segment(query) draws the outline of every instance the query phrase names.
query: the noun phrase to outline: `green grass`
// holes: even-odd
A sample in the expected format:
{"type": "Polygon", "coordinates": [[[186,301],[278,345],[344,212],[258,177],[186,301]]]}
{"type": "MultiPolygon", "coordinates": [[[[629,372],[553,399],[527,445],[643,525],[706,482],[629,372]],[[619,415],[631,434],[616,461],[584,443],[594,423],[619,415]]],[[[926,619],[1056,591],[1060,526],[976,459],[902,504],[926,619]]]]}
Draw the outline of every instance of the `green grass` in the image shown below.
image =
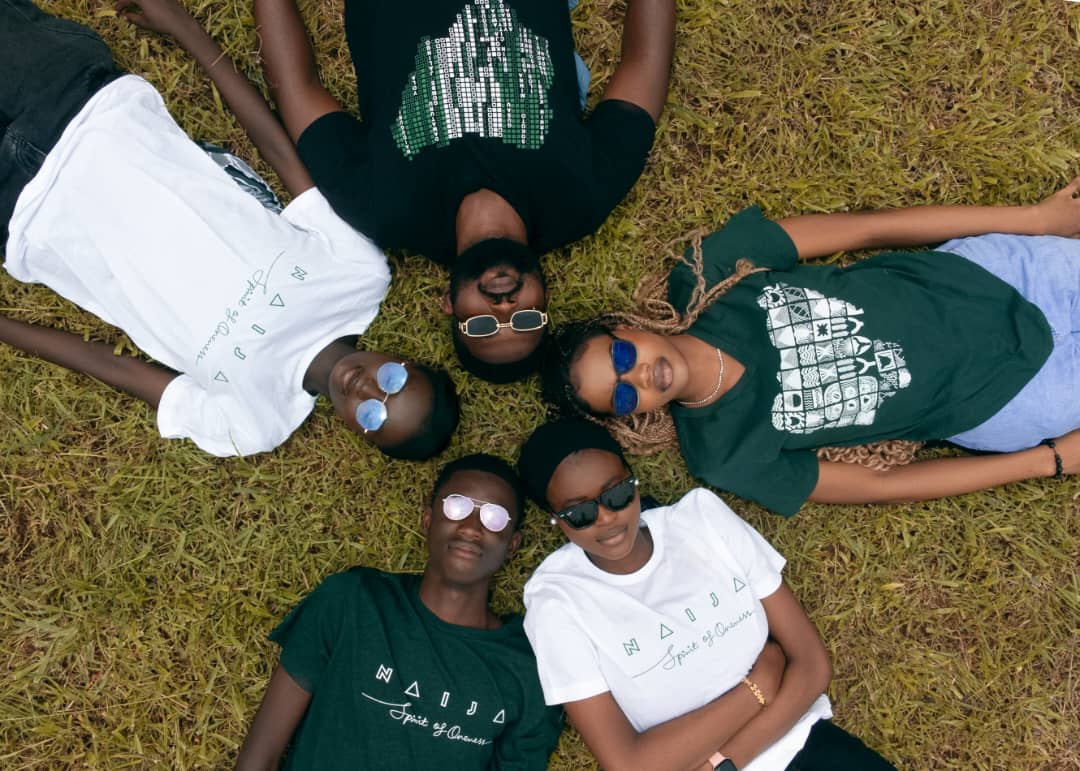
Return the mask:
{"type": "MultiPolygon", "coordinates": [[[[389,462],[343,431],[324,404],[278,452],[237,461],[208,458],[188,443],[158,440],[150,409],[106,387],[0,346],[0,766],[7,768],[217,768],[232,762],[277,655],[264,636],[283,614],[326,575],[358,562],[388,569],[418,570],[425,560],[417,523],[436,465],[389,462]]],[[[761,202],[771,215],[930,202],[1034,202],[1080,171],[1080,6],[1059,0],[805,0],[680,0],[677,56],[671,93],[650,164],[637,186],[597,235],[547,258],[556,322],[626,304],[638,277],[657,264],[662,245],[695,228],[716,225],[748,202],[761,202]]],[[[809,507],[789,522],[729,499],[789,560],[787,575],[833,653],[836,675],[830,690],[838,721],[905,769],[1080,769],[1080,598],[1079,479],[1035,481],[945,501],[891,507],[809,507]]],[[[191,61],[172,44],[128,27],[99,2],[58,0],[53,12],[84,21],[103,35],[121,65],[155,82],[183,128],[252,158],[251,146],[191,61]]],[[[424,259],[396,259],[395,284],[366,344],[454,365],[438,302],[445,276],[424,259]]],[[[463,399],[463,424],[447,457],[478,449],[511,456],[543,412],[534,383],[498,389],[453,371],[463,399]]],[[[42,288],[21,285],[0,275],[0,312],[131,347],[118,333],[42,288]]],[[[623,6],[604,0],[586,0],[573,16],[576,39],[597,83],[606,80],[617,58],[623,6]]],[[[347,104],[355,104],[355,80],[341,30],[341,3],[306,4],[328,87],[347,104]]],[[[200,1],[192,10],[251,72],[258,73],[256,40],[248,4],[200,1]]],[[[496,603],[516,609],[525,577],[561,537],[534,515],[523,552],[499,577],[496,603]]],[[[693,485],[679,457],[667,453],[635,464],[649,491],[671,499],[693,485]]],[[[593,767],[585,747],[568,731],[552,766],[561,770],[593,767]]]]}

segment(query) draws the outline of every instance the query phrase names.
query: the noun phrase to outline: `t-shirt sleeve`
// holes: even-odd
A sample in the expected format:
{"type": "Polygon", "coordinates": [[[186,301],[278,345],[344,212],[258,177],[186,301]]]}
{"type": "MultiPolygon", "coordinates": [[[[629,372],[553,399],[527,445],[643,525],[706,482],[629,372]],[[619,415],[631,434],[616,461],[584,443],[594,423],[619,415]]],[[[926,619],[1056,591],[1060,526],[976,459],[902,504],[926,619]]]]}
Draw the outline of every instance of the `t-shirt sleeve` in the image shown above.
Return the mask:
{"type": "Polygon", "coordinates": [[[538,673],[546,704],[554,705],[577,701],[611,690],[602,672],[594,644],[581,626],[567,611],[557,595],[543,586],[531,592],[527,585],[525,596],[526,613],[525,630],[536,656],[538,673]]]}
{"type": "Polygon", "coordinates": [[[642,172],[652,145],[655,132],[655,125],[648,113],[637,105],[619,99],[606,99],[597,105],[586,122],[586,127],[590,135],[593,153],[593,174],[596,181],[595,190],[593,231],[600,225],[627,194],[642,172]]]}
{"type": "Polygon", "coordinates": [[[280,663],[292,679],[308,693],[314,694],[333,653],[340,635],[343,622],[344,598],[342,591],[344,581],[357,579],[349,574],[340,574],[328,578],[298,604],[267,637],[281,646],[280,663]]]}
{"type": "Polygon", "coordinates": [[[337,111],[329,113],[317,119],[303,131],[297,143],[298,154],[309,171],[314,182],[336,213],[351,226],[374,239],[376,219],[371,193],[371,173],[368,155],[367,126],[346,112],[337,111]]]}
{"type": "Polygon", "coordinates": [[[179,375],[168,384],[162,394],[157,411],[157,424],[160,435],[167,439],[190,439],[202,450],[218,457],[244,456],[272,450],[285,441],[289,434],[279,435],[276,425],[269,421],[261,422],[250,415],[243,405],[223,394],[210,394],[195,380],[187,375],[179,375]]]}
{"type": "MultiPolygon", "coordinates": [[[[695,457],[699,453],[686,453],[688,465],[692,473],[714,486],[758,503],[772,511],[787,517],[797,513],[817,484],[818,474],[818,460],[813,450],[797,450],[781,451],[778,457],[764,463],[751,461],[752,451],[740,452],[736,450],[730,462],[720,463],[707,455],[695,457]]],[[[683,448],[696,446],[695,442],[683,442],[683,448]]]]}
{"type": "MultiPolygon", "coordinates": [[[[765,217],[759,207],[753,205],[732,216],[723,228],[704,238],[701,245],[707,285],[711,286],[731,275],[740,259],[750,260],[755,266],[779,270],[791,270],[798,262],[798,252],[790,237],[779,225],[765,217]]],[[[669,299],[676,307],[684,308],[696,280],[689,266],[681,262],[672,269],[669,285],[669,299]]],[[[686,251],[686,258],[692,257],[692,248],[686,251]]]]}
{"type": "Polygon", "coordinates": [[[782,580],[782,570],[787,562],[759,532],[739,516],[722,500],[711,491],[700,488],[692,492],[696,513],[703,518],[702,529],[729,551],[741,568],[754,595],[760,598],[769,596],[779,588],[782,580]]]}

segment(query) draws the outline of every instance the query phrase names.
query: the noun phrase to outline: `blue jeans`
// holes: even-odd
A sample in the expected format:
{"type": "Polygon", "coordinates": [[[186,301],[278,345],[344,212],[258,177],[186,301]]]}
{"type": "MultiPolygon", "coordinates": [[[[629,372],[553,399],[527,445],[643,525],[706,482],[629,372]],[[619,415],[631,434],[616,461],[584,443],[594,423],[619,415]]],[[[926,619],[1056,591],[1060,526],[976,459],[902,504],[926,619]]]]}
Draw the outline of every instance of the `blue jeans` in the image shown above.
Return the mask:
{"type": "Polygon", "coordinates": [[[123,74],[115,65],[108,47],[96,33],[81,24],[49,16],[28,0],[0,0],[0,72],[5,73],[0,80],[0,245],[6,243],[8,225],[17,199],[23,188],[33,177],[69,122],[101,87],[123,74]]]}
{"type": "Polygon", "coordinates": [[[1041,310],[1049,323],[1053,340],[1052,352],[1042,367],[1017,395],[992,417],[978,426],[948,439],[952,442],[974,450],[1008,452],[1029,448],[1048,438],[1056,438],[1080,426],[1080,263],[1080,240],[1048,236],[988,235],[952,240],[937,249],[965,257],[1011,285],[1026,299],[1041,310]]]}

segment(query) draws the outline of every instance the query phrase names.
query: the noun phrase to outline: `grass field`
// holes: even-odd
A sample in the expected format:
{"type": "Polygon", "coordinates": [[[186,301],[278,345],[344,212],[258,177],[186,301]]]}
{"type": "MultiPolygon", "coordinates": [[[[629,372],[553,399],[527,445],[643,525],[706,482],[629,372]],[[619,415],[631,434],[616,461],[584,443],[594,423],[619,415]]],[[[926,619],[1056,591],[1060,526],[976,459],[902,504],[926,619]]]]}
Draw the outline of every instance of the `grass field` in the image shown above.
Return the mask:
{"type": "MultiPolygon", "coordinates": [[[[277,656],[264,636],[289,608],[325,576],[358,562],[392,570],[418,570],[425,562],[418,517],[437,464],[390,462],[341,429],[325,403],[279,451],[247,459],[210,459],[189,443],[157,439],[152,412],[141,403],[0,345],[0,768],[220,768],[232,762],[277,656]]],[[[1080,173],[1080,3],[1028,0],[680,0],[673,84],[650,163],[636,188],[596,235],[547,258],[555,322],[625,305],[639,276],[658,265],[662,245],[697,227],[717,225],[746,203],[760,202],[771,215],[909,204],[1033,202],[1080,173]]],[[[789,559],[787,575],[832,652],[836,675],[830,690],[837,720],[904,769],[1080,769],[1080,478],[1041,480],[944,501],[890,507],[810,506],[788,522],[731,497],[729,501],[789,559]]],[[[445,275],[422,258],[395,259],[396,282],[365,344],[450,366],[463,400],[463,423],[446,458],[481,449],[509,457],[543,414],[536,383],[494,388],[457,370],[438,303],[445,275]]],[[[171,43],[131,28],[97,0],[56,0],[50,11],[88,23],[108,41],[121,65],[153,81],[186,131],[252,158],[252,149],[195,65],[171,43]]],[[[131,351],[125,337],[42,288],[21,285],[1,275],[0,313],[68,329],[131,351]]],[[[623,4],[585,0],[573,14],[575,38],[594,75],[593,101],[617,59],[623,4]]],[[[340,0],[304,4],[329,89],[347,104],[355,104],[355,78],[343,38],[340,0]]],[[[258,44],[247,2],[198,0],[191,10],[250,72],[258,74],[258,44]]],[[[534,515],[522,554],[499,576],[495,602],[503,609],[518,608],[523,581],[561,537],[534,515]]],[[[636,462],[646,489],[665,500],[693,486],[679,457],[669,453],[636,462]]],[[[585,746],[567,730],[552,768],[592,768],[585,746]]]]}

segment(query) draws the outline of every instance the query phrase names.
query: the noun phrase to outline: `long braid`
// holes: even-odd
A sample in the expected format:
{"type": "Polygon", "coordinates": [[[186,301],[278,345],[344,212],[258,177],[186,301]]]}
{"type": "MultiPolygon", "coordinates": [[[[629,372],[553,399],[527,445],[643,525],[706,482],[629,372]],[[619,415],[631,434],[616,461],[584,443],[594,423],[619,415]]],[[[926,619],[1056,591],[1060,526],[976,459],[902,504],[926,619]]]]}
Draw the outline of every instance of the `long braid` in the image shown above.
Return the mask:
{"type": "MultiPolygon", "coordinates": [[[[688,266],[695,280],[685,311],[681,313],[667,300],[670,271],[645,275],[632,296],[638,311],[606,314],[595,321],[589,327],[611,334],[614,326],[621,323],[664,335],[680,334],[689,329],[712,304],[748,275],[769,270],[744,259],[737,260],[734,273],[710,287],[706,283],[702,242],[706,231],[700,230],[691,233],[691,256],[687,256],[673,241],[668,247],[677,260],[688,266]]],[[[561,357],[563,394],[556,400],[561,406],[608,428],[622,446],[633,454],[650,455],[678,445],[677,433],[669,410],[665,408],[626,416],[594,416],[577,396],[569,377],[570,368],[583,351],[582,338],[561,357]]],[[[818,450],[818,457],[824,461],[854,463],[878,470],[912,462],[923,443],[904,440],[887,440],[850,447],[827,447],[818,450]]]]}

